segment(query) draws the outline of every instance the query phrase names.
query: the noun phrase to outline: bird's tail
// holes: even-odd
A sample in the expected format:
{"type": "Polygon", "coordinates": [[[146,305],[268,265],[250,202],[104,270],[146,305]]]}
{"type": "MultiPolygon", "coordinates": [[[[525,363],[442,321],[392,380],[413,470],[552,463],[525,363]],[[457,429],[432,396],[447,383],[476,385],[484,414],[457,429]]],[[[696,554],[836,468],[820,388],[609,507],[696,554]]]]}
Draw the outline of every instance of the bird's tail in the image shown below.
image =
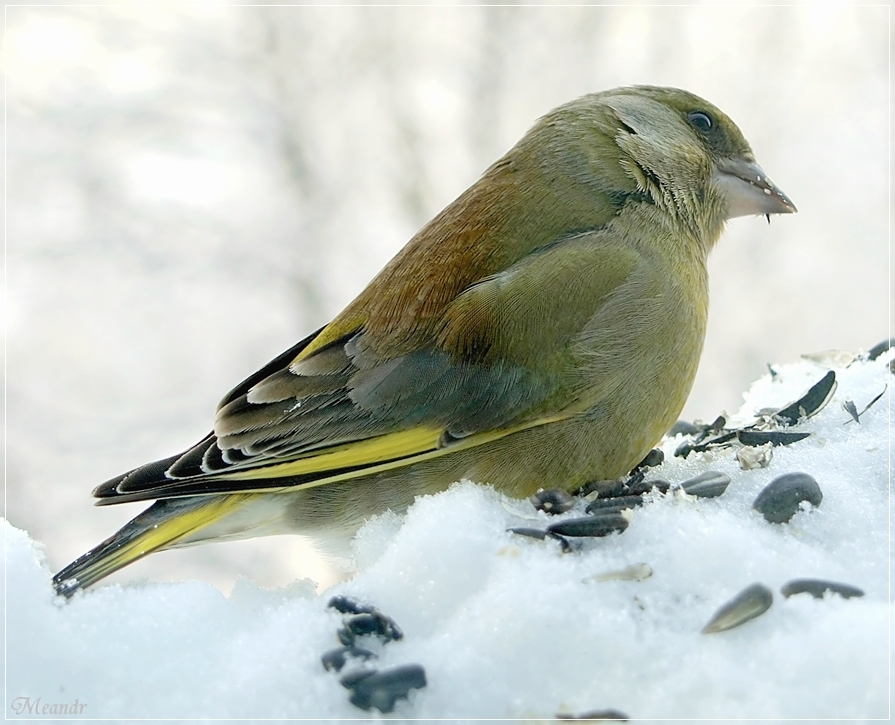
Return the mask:
{"type": "Polygon", "coordinates": [[[221,531],[221,527],[213,526],[242,508],[251,494],[235,494],[226,496],[199,496],[158,501],[129,522],[116,533],[54,575],[53,583],[57,593],[67,597],[152,552],[214,538],[229,538],[250,527],[240,526],[233,530],[221,531]]]}

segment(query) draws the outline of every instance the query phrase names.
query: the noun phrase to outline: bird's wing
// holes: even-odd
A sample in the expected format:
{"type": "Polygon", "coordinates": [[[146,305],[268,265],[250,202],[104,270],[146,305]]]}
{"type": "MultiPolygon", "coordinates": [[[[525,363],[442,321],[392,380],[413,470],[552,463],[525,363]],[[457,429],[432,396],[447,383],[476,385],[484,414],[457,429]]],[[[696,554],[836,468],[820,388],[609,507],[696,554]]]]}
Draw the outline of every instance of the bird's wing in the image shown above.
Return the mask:
{"type": "Polygon", "coordinates": [[[131,471],[98,487],[93,493],[103,503],[229,492],[290,489],[316,486],[400,467],[492,441],[517,431],[563,419],[577,412],[573,391],[566,389],[574,339],[607,298],[624,284],[639,260],[632,250],[602,242],[593,233],[561,240],[526,256],[508,269],[472,285],[445,308],[437,337],[427,346],[390,358],[378,353],[363,328],[355,329],[304,357],[301,351],[313,342],[315,335],[294,346],[234,389],[218,409],[214,431],[187,452],[131,471]],[[559,290],[550,297],[544,289],[559,290]]]}

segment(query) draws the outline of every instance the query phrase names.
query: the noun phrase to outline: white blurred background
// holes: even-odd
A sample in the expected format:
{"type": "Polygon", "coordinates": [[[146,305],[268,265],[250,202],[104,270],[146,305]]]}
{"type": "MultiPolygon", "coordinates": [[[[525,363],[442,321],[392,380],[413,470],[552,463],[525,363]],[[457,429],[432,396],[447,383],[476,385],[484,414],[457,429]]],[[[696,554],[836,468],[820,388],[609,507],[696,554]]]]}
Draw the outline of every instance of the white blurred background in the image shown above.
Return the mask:
{"type": "MultiPolygon", "coordinates": [[[[701,369],[684,417],[708,419],[739,407],[743,390],[772,363],[827,348],[866,349],[887,336],[889,313],[888,168],[888,7],[127,7],[7,7],[6,11],[7,516],[44,543],[54,571],[106,536],[143,508],[140,504],[94,509],[90,488],[135,465],[180,451],[207,432],[216,403],[231,386],[336,314],[416,231],[511,146],[542,113],[583,93],[634,83],[681,86],[724,109],[741,127],[767,172],[800,208],[796,216],[734,220],[712,258],[712,312],[701,369]]],[[[297,536],[158,554],[129,568],[119,578],[208,578],[226,591],[240,573],[271,586],[305,575],[325,583],[332,575],[297,536]]]]}

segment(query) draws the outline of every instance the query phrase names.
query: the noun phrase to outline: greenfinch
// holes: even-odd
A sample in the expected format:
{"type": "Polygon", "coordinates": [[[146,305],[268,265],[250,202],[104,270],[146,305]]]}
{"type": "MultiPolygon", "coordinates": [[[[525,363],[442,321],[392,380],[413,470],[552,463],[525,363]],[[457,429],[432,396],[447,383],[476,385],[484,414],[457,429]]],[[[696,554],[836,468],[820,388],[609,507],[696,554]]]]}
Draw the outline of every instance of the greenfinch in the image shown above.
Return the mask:
{"type": "Polygon", "coordinates": [[[464,193],[428,223],[332,322],[299,342],[231,390],[217,408],[211,433],[183,453],[136,468],[95,488],[99,505],[154,499],[152,506],[53,577],[56,590],[67,597],[150,552],[202,542],[283,533],[300,533],[326,540],[349,537],[371,514],[408,508],[416,496],[438,492],[463,478],[489,485],[512,497],[529,496],[541,487],[573,490],[590,481],[617,478],[635,467],[674,423],[688,396],[701,355],[708,311],[707,256],[731,217],[796,212],[793,203],[767,178],[738,127],[715,106],[684,90],[639,85],[586,95],[551,111],[464,193]]]}

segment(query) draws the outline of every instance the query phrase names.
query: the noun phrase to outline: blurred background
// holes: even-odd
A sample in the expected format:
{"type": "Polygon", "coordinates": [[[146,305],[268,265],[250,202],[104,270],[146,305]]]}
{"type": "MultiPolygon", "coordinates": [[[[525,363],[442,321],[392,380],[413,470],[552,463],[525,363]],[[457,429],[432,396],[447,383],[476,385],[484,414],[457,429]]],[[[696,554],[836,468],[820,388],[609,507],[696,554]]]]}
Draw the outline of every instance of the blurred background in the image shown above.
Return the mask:
{"type": "MultiPolygon", "coordinates": [[[[216,403],[234,384],[336,314],[429,218],[463,191],[546,111],[583,93],[634,83],[681,86],[714,102],[740,125],[764,168],[800,209],[793,217],[734,219],[711,259],[712,309],[704,356],[684,417],[706,419],[740,408],[742,391],[772,363],[825,349],[864,350],[886,337],[889,323],[888,147],[889,7],[633,6],[622,7],[8,7],[6,11],[6,508],[9,520],[43,542],[54,572],[141,511],[142,504],[93,509],[91,487],[138,464],[180,451],[207,433],[216,403]]],[[[116,578],[207,579],[227,591],[240,574],[272,587],[306,576],[324,584],[336,576],[300,537],[278,537],[158,554],[130,567],[116,578]]]]}

